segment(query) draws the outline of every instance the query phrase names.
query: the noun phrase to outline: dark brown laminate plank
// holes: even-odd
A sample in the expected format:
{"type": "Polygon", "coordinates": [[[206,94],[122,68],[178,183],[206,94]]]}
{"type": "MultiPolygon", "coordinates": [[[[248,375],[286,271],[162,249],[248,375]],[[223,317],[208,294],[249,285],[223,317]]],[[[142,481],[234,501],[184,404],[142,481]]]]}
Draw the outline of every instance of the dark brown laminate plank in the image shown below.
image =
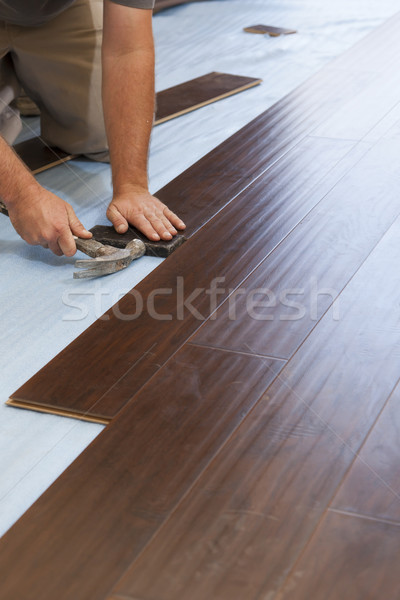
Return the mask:
{"type": "Polygon", "coordinates": [[[216,72],[213,72],[167,89],[157,94],[156,99],[156,106],[155,125],[162,123],[197,109],[203,106],[245,90],[260,84],[262,80],[254,78],[216,72]]]}
{"type": "MultiPolygon", "coordinates": [[[[359,161],[333,188],[288,236],[218,309],[214,315],[201,328],[191,341],[197,344],[284,358],[289,358],[297,349],[400,213],[398,163],[400,127],[400,121],[390,134],[371,149],[362,145],[357,148],[366,153],[359,161]]],[[[323,193],[319,186],[313,195],[322,197],[323,193]]],[[[331,178],[337,177],[337,173],[331,173],[331,178]]]]}
{"type": "MultiPolygon", "coordinates": [[[[213,72],[159,92],[156,96],[156,112],[154,126],[224,98],[248,89],[261,83],[260,79],[217,72],[213,72]]],[[[48,146],[40,137],[35,137],[14,145],[14,150],[29,169],[36,174],[73,159],[76,155],[65,152],[61,149],[48,146]]]]}
{"type": "Polygon", "coordinates": [[[53,167],[75,158],[75,155],[65,152],[58,148],[52,148],[45,144],[40,137],[36,137],[16,144],[13,148],[19,157],[32,172],[33,174],[37,174],[45,170],[53,167]]]}
{"type": "Polygon", "coordinates": [[[108,427],[5,536],[0,543],[0,597],[9,600],[102,600],[215,454],[250,411],[285,363],[237,354],[186,347],[177,354],[138,395],[132,411],[112,423],[108,427]]]}
{"type": "Polygon", "coordinates": [[[335,600],[368,600],[395,599],[400,597],[400,579],[398,571],[398,560],[400,553],[400,527],[382,522],[332,513],[328,513],[319,526],[317,531],[309,546],[281,591],[275,596],[273,600],[306,600],[312,599],[335,600]]]}
{"type": "MultiPolygon", "coordinates": [[[[331,507],[344,511],[361,514],[376,518],[400,522],[400,412],[399,408],[400,392],[400,386],[398,385],[372,430],[366,442],[351,468],[333,501],[331,507]]],[[[393,359],[399,361],[399,353],[393,359]]]]}
{"type": "Polygon", "coordinates": [[[318,202],[320,196],[311,193],[319,182],[324,190],[324,179],[331,169],[353,146],[353,142],[320,139],[311,141],[306,139],[241,194],[191,239],[178,249],[169,260],[138,285],[134,293],[126,295],[118,304],[77,339],[11,397],[13,402],[20,401],[31,404],[33,408],[43,406],[92,417],[113,418],[135,393],[188,338],[214,310],[212,298],[208,292],[217,278],[224,277],[224,292],[217,299],[219,303],[230,293],[318,202]],[[137,299],[140,295],[144,308],[138,319],[128,317],[137,314],[137,299]],[[189,298],[195,310],[184,309],[183,300],[189,298]],[[165,290],[154,296],[154,290],[165,290]],[[155,315],[151,305],[153,296],[155,315]]]}
{"type": "MultiPolygon", "coordinates": [[[[399,377],[397,356],[400,351],[400,330],[398,326],[398,294],[400,275],[397,265],[400,259],[400,217],[338,298],[340,320],[333,320],[333,307],[323,318],[199,479],[112,592],[143,599],[182,600],[232,600],[273,598],[312,535],[337,488],[373,425],[399,377]]],[[[307,598],[326,598],[312,595],[307,598]]]]}

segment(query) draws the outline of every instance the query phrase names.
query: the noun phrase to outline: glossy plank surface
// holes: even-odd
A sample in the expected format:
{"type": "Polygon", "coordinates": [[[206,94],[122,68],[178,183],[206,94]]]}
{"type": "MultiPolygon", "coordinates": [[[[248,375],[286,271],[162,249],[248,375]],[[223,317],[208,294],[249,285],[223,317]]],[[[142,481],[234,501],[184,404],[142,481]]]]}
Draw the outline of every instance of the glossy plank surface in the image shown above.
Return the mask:
{"type": "Polygon", "coordinates": [[[211,103],[248,89],[261,83],[260,79],[216,72],[212,72],[205,75],[183,83],[158,93],[156,97],[156,106],[155,125],[177,117],[211,103]]]}
{"type": "Polygon", "coordinates": [[[37,174],[49,168],[51,168],[74,158],[74,155],[69,154],[58,148],[52,148],[45,144],[40,137],[36,137],[16,144],[13,148],[19,157],[32,172],[33,174],[37,174]]]}
{"type": "MultiPolygon", "coordinates": [[[[378,71],[378,59],[382,60],[390,48],[389,67],[384,61],[381,71],[391,78],[390,62],[395,54],[392,36],[397,36],[397,31],[391,22],[380,30],[380,44],[376,43],[373,53],[367,42],[357,45],[355,51],[359,59],[351,62],[346,56],[302,86],[218,147],[156,194],[189,225],[184,234],[189,237],[230,202],[256,178],[261,178],[240,213],[228,212],[216,219],[208,233],[179,249],[173,256],[173,269],[165,262],[136,290],[144,300],[157,288],[172,289],[172,295],[156,302],[166,308],[161,312],[171,312],[171,303],[176,306],[176,276],[186,274],[188,263],[193,268],[193,256],[203,259],[198,264],[201,286],[192,278],[189,289],[208,287],[212,278],[226,276],[220,256],[229,261],[233,235],[239,236],[234,249],[252,242],[253,237],[259,235],[257,252],[242,272],[231,281],[227,277],[226,284],[237,286],[312,207],[311,202],[303,212],[296,213],[297,201],[287,206],[278,201],[281,218],[286,221],[280,236],[273,219],[265,231],[261,223],[253,224],[250,220],[259,219],[260,195],[267,191],[266,217],[275,212],[267,193],[273,180],[282,190],[278,194],[287,194],[289,180],[303,193],[309,193],[312,188],[304,188],[299,167],[303,163],[305,169],[324,169],[317,161],[332,163],[332,156],[321,151],[321,143],[331,147],[332,142],[315,139],[315,144],[308,140],[308,156],[297,143],[320,122],[361,89],[371,89],[371,71],[365,70],[373,64],[378,71]],[[304,163],[296,157],[293,167],[298,175],[294,178],[293,170],[283,177],[280,170],[287,160],[289,150],[294,147],[294,157],[300,147],[304,163]],[[204,253],[212,238],[213,243],[207,256],[211,263],[212,277],[203,277],[204,253]],[[348,63],[361,70],[361,76],[343,67],[348,63]],[[297,222],[293,216],[285,219],[284,212],[293,210],[297,216],[297,222]],[[240,215],[251,205],[246,221],[240,215]],[[263,249],[264,240],[271,230],[267,248],[263,249]],[[240,218],[243,229],[238,229],[237,223],[240,218]],[[272,168],[277,161],[277,169],[272,168]]],[[[182,325],[172,328],[167,321],[161,323],[142,314],[137,321],[121,323],[112,313],[109,321],[98,322],[24,386],[12,395],[12,400],[84,414],[88,412],[90,417],[111,418],[186,338],[196,330],[198,322],[186,323],[185,336],[179,335],[182,325]],[[140,341],[138,347],[132,351],[133,339],[140,341]],[[108,348],[113,348],[116,361],[111,357],[108,348]],[[76,385],[72,374],[79,374],[76,385]],[[126,341],[128,332],[134,336],[126,341]],[[103,339],[102,348],[97,339],[103,339]]],[[[131,295],[120,303],[122,313],[136,313],[136,304],[131,295]]]]}
{"type": "Polygon", "coordinates": [[[400,527],[381,522],[331,513],[327,513],[310,544],[282,590],[275,596],[276,600],[307,600],[314,598],[329,600],[377,600],[383,598],[400,598],[400,580],[398,572],[398,558],[400,554],[400,527]]]}
{"type": "Polygon", "coordinates": [[[323,318],[229,441],[221,450],[174,513],[115,589],[116,593],[145,600],[178,598],[226,600],[249,600],[274,596],[313,532],[337,488],[384,405],[398,378],[398,358],[400,351],[400,333],[397,308],[400,274],[396,266],[400,258],[400,218],[391,229],[339,297],[340,320],[334,320],[334,307],[323,318]]]}
{"type": "Polygon", "coordinates": [[[172,257],[165,262],[107,313],[12,396],[13,402],[19,401],[103,418],[113,418],[135,393],[188,338],[214,310],[214,302],[220,303],[265,257],[318,202],[320,196],[312,196],[311,191],[352,147],[352,142],[321,140],[305,140],[242,193],[190,240],[175,251],[172,257]],[[218,296],[212,295],[213,287],[224,287],[218,296]],[[142,305],[144,309],[137,319],[138,310],[142,305]]]}
{"type": "Polygon", "coordinates": [[[4,537],[0,546],[0,597],[9,600],[55,600],[78,599],[103,600],[110,589],[141,550],[216,453],[250,411],[284,364],[280,361],[269,360],[218,351],[211,352],[189,347],[177,354],[139,394],[130,412],[111,424],[4,537]]]}
{"type": "MultiPolygon", "coordinates": [[[[331,505],[333,508],[354,513],[360,513],[371,517],[400,522],[400,412],[399,408],[400,394],[400,387],[398,384],[369,436],[341,486],[331,505]]],[[[398,360],[398,356],[393,358],[398,360]]]]}
{"type": "MultiPolygon", "coordinates": [[[[330,175],[331,180],[340,180],[326,195],[321,183],[310,197],[323,198],[319,203],[224,303],[191,341],[198,344],[285,358],[289,358],[297,349],[400,213],[398,190],[399,178],[396,158],[400,151],[400,123],[393,130],[394,138],[383,139],[372,148],[367,145],[358,145],[338,166],[330,175]],[[341,176],[347,166],[348,172],[341,176]]],[[[329,185],[329,180],[323,183],[329,185]]]]}

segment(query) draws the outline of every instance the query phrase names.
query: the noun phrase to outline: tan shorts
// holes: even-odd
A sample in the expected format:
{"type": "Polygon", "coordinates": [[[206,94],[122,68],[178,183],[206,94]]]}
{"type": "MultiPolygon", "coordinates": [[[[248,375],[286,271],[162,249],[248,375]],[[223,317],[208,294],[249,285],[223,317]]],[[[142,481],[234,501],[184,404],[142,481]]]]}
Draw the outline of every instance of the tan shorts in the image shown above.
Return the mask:
{"type": "Polygon", "coordinates": [[[36,27],[25,27],[10,25],[0,21],[0,132],[9,143],[13,143],[21,128],[19,113],[14,109],[13,102],[19,93],[21,86],[41,109],[41,135],[47,144],[57,146],[70,153],[85,154],[99,160],[107,159],[107,146],[101,98],[101,52],[103,0],[76,0],[69,8],[46,24],[36,27]]]}

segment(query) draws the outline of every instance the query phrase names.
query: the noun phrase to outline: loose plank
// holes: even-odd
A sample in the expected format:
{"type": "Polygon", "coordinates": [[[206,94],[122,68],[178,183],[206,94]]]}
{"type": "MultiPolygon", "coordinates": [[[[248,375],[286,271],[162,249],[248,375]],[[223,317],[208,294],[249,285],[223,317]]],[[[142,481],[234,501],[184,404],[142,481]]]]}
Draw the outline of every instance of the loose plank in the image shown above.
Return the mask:
{"type": "MultiPolygon", "coordinates": [[[[273,597],[309,539],[377,417],[398,378],[398,363],[396,355],[400,346],[397,304],[400,273],[396,266],[400,258],[400,217],[338,298],[340,321],[333,320],[333,307],[323,318],[237,430],[113,591],[117,594],[144,600],[181,598],[227,600],[250,600],[273,597]],[[375,303],[377,288],[380,302],[375,303]]],[[[327,597],[313,594],[304,597],[327,597]]]]}
{"type": "MultiPolygon", "coordinates": [[[[260,84],[262,80],[254,78],[215,72],[213,72],[167,89],[156,94],[156,112],[154,126],[170,120],[199,108],[260,84]]],[[[58,148],[48,146],[39,136],[16,144],[13,148],[20,158],[31,171],[36,174],[75,158],[77,155],[65,152],[58,148]]]]}
{"type": "Polygon", "coordinates": [[[318,528],[316,534],[282,590],[275,596],[276,600],[308,600],[312,598],[322,598],[326,600],[377,600],[381,598],[400,598],[400,580],[398,572],[398,558],[400,554],[400,527],[381,522],[332,513],[328,513],[318,528]]]}
{"type": "Polygon", "coordinates": [[[103,600],[109,591],[222,445],[242,421],[283,366],[284,362],[187,347],[180,351],[139,394],[130,413],[110,425],[40,499],[3,538],[0,545],[0,597],[9,600],[68,600],[77,599],[103,600]]]}
{"type": "MultiPolygon", "coordinates": [[[[400,522],[400,479],[399,475],[400,453],[400,412],[399,408],[400,392],[400,386],[398,385],[388,402],[346,477],[331,505],[333,508],[354,513],[359,513],[375,518],[400,522]]],[[[398,348],[396,356],[398,359],[398,348]]]]}
{"type": "Polygon", "coordinates": [[[13,146],[14,151],[18,154],[19,157],[32,172],[33,174],[37,174],[41,172],[70,160],[77,156],[66,152],[60,149],[48,146],[40,137],[35,137],[17,144],[13,146]]]}
{"type": "Polygon", "coordinates": [[[266,25],[261,24],[245,27],[244,30],[245,32],[264,35],[267,34],[272,37],[277,37],[281,35],[295,34],[297,31],[293,29],[282,28],[266,25]]]}
{"type": "Polygon", "coordinates": [[[159,124],[195,110],[199,108],[250,88],[259,85],[262,80],[250,77],[246,77],[217,72],[213,72],[201,77],[196,78],[173,87],[157,94],[156,99],[156,108],[155,125],[159,124]]]}
{"type": "Polygon", "coordinates": [[[52,408],[91,419],[112,419],[134,394],[156,371],[198,328],[214,309],[209,292],[218,278],[224,276],[224,291],[217,299],[220,303],[265,257],[313,207],[320,198],[309,194],[339,160],[352,148],[352,143],[320,139],[304,141],[274,165],[233,201],[192,238],[174,252],[172,260],[167,260],[112,309],[62,352],[11,397],[12,404],[31,404],[33,408],[52,408]],[[191,298],[192,310],[183,308],[183,299],[191,298]],[[135,318],[128,315],[138,315],[138,298],[143,301],[144,310],[135,318]],[[153,296],[156,289],[165,291],[153,296]]]}

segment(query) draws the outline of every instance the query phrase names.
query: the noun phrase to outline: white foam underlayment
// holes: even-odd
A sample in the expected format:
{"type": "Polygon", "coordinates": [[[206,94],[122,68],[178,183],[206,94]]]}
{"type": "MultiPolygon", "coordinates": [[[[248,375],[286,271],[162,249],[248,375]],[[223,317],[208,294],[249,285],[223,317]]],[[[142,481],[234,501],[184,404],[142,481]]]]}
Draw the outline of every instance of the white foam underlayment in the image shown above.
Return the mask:
{"type": "MultiPolygon", "coordinates": [[[[261,86],[156,127],[152,137],[150,164],[151,188],[153,193],[237,130],[284,96],[398,10],[397,0],[212,0],[173,8],[153,17],[157,55],[157,89],[161,90],[214,70],[264,78],[261,86]],[[242,27],[259,23],[298,29],[298,34],[275,38],[243,33],[242,27]]],[[[57,258],[42,248],[28,246],[16,234],[7,218],[0,215],[0,312],[1,316],[0,433],[0,535],[5,532],[102,430],[102,426],[65,418],[6,407],[4,403],[10,395],[159,264],[160,260],[144,257],[122,273],[94,281],[76,281],[72,279],[74,258],[57,258]],[[80,304],[80,308],[72,307],[72,302],[80,304]]],[[[105,210],[111,195],[109,166],[77,160],[39,175],[42,184],[72,203],[78,215],[87,227],[106,222],[105,210]]],[[[28,119],[21,138],[32,137],[32,131],[38,131],[38,119],[28,119]]]]}

